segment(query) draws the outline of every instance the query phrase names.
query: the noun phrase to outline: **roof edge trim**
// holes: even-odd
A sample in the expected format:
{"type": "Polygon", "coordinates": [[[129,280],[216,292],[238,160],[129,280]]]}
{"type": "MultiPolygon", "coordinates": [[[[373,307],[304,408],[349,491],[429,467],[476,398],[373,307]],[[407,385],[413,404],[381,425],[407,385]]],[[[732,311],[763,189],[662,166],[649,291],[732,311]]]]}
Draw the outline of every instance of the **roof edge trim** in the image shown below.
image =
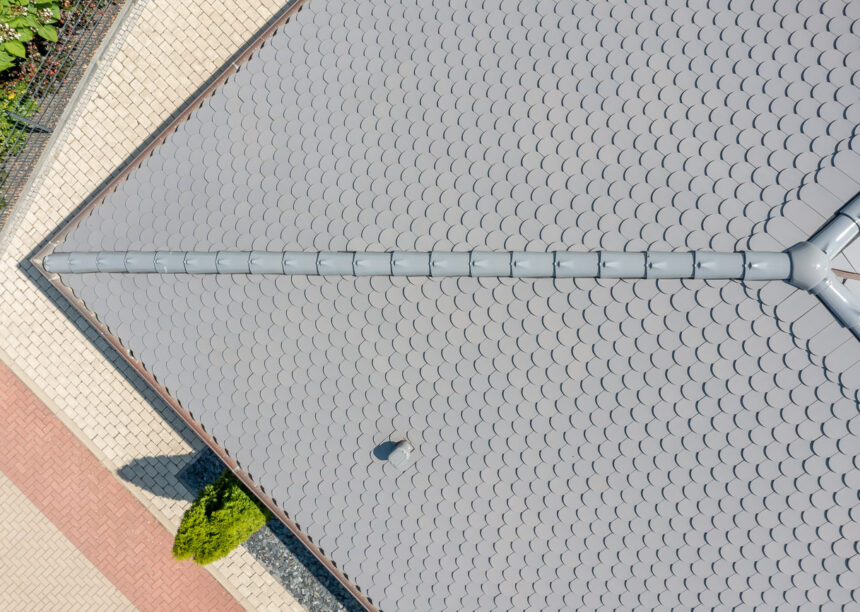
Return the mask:
{"type": "Polygon", "coordinates": [[[299,527],[251,478],[203,428],[180,404],[130,352],[121,342],[71,290],[61,282],[59,275],[47,271],[43,265],[44,258],[54,250],[118,185],[128,177],[153,150],[162,144],[170,133],[187,120],[196,109],[246,63],[277,30],[297,14],[308,0],[292,0],[281,9],[232,57],[215,74],[206,87],[184,102],[175,118],[161,128],[152,140],[121,168],[119,172],[106,184],[28,259],[31,264],[108,342],[224,463],[257,498],[270,510],[353,597],[369,612],[381,612],[372,602],[299,527]]]}
{"type": "MultiPolygon", "coordinates": [[[[474,251],[463,252],[423,251],[363,252],[341,251],[299,252],[231,251],[125,251],[55,252],[45,256],[40,265],[49,273],[68,274],[115,273],[132,274],[261,274],[315,276],[447,276],[517,278],[605,278],[628,279],[662,278],[698,279],[696,261],[700,267],[708,263],[708,279],[767,280],[788,280],[792,269],[790,253],[749,251],[726,253],[699,251],[687,252],[649,251],[641,252],[503,251],[474,251]],[[417,266],[403,270],[395,261],[430,261],[429,267],[417,266]],[[281,262],[281,266],[252,266],[249,262],[281,262]],[[566,269],[559,262],[569,263],[566,269]]],[[[804,249],[818,251],[806,242],[804,249]]]]}

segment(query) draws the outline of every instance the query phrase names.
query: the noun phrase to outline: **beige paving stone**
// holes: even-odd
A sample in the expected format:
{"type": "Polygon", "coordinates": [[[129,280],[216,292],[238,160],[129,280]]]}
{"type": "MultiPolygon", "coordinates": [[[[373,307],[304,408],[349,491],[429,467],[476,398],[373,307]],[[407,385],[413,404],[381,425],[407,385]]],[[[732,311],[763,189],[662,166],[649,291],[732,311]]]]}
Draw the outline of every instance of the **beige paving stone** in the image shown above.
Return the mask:
{"type": "MultiPolygon", "coordinates": [[[[173,457],[138,475],[137,484],[126,484],[168,529],[175,529],[189,501],[156,494],[153,490],[179,497],[184,493],[174,474],[202,444],[156,396],[137,379],[130,380],[93,344],[106,345],[98,338],[84,333],[73,323],[80,317],[64,313],[65,303],[56,303],[27,276],[35,272],[25,264],[34,249],[141,145],[199,87],[283,5],[278,0],[227,0],[217,3],[202,3],[195,0],[143,0],[135,2],[101,55],[64,127],[57,133],[29,190],[25,193],[0,236],[0,356],[114,473],[145,456],[173,457]]],[[[212,573],[249,609],[301,610],[301,606],[242,548],[211,568],[212,573]]]]}
{"type": "Polygon", "coordinates": [[[0,472],[0,609],[9,612],[40,610],[45,611],[78,609],[123,611],[136,609],[127,599],[29,500],[6,475],[0,472]]]}

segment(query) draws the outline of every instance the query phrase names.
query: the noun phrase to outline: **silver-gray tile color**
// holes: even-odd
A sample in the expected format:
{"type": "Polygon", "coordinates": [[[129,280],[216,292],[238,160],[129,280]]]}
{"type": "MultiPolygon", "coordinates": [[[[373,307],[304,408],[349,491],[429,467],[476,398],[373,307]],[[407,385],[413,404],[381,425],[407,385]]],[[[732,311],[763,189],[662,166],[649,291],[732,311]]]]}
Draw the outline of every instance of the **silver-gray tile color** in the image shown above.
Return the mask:
{"type": "MultiPolygon", "coordinates": [[[[362,589],[384,610],[477,610],[724,606],[857,605],[860,570],[857,548],[860,345],[812,297],[783,283],[702,281],[449,278],[151,277],[64,275],[65,281],[362,589]],[[377,445],[406,438],[416,445],[411,464],[403,473],[373,455],[377,445]]],[[[835,1],[733,2],[731,11],[697,2],[624,3],[489,0],[472,6],[429,0],[340,3],[312,0],[92,213],[57,250],[677,250],[780,250],[804,239],[858,190],[860,4],[835,1]]]]}

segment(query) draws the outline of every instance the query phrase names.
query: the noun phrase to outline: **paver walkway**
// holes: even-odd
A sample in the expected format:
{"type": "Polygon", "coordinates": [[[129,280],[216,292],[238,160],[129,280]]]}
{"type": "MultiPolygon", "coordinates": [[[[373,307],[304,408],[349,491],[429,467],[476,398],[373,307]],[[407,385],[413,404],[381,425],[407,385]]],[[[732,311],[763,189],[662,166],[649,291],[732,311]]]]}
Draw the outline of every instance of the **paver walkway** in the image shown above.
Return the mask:
{"type": "MultiPolygon", "coordinates": [[[[285,0],[223,0],[217,3],[203,3],[198,0],[127,0],[130,12],[118,21],[118,32],[93,62],[94,74],[84,86],[66,124],[58,129],[31,186],[19,201],[7,226],[0,233],[0,357],[118,480],[170,533],[176,529],[190,497],[175,475],[203,444],[143,382],[132,374],[122,362],[97,335],[74,324],[78,314],[64,312],[69,306],[48,292],[26,263],[29,254],[70,214],[207,79],[285,4],[285,0]]],[[[302,611],[302,606],[241,546],[224,559],[205,567],[248,609],[302,611]]],[[[16,589],[15,583],[0,574],[0,593],[16,589]]],[[[100,609],[71,602],[68,609],[100,609]]]]}
{"type": "Polygon", "coordinates": [[[90,609],[117,612],[131,611],[135,609],[128,600],[57,528],[4,474],[0,472],[0,558],[0,575],[15,588],[0,589],[0,610],[7,612],[29,612],[36,609],[42,612],[65,612],[70,609],[70,602],[87,602],[90,609]]]}
{"type": "Polygon", "coordinates": [[[24,494],[131,603],[141,610],[223,611],[241,609],[232,597],[203,569],[191,563],[177,563],[171,556],[172,537],[152,516],[31,392],[4,364],[0,364],[0,469],[24,494]]]}

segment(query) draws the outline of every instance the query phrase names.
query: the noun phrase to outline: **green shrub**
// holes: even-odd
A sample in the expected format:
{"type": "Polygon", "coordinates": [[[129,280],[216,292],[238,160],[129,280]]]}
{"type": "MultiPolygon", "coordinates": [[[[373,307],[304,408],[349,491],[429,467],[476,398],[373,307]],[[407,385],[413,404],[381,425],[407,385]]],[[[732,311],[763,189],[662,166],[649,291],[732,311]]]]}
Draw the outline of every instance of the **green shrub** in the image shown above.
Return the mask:
{"type": "Polygon", "coordinates": [[[252,496],[232,472],[226,469],[216,481],[206,486],[183,517],[174,541],[173,554],[176,559],[182,560],[194,557],[194,561],[202,566],[225,556],[263,526],[271,516],[270,511],[252,496]]]}
{"type": "Polygon", "coordinates": [[[58,22],[62,16],[59,2],[51,0],[0,0],[0,49],[0,73],[14,66],[18,58],[24,58],[28,55],[25,43],[33,41],[35,36],[47,41],[58,42],[58,32],[53,24],[58,22]]]}

